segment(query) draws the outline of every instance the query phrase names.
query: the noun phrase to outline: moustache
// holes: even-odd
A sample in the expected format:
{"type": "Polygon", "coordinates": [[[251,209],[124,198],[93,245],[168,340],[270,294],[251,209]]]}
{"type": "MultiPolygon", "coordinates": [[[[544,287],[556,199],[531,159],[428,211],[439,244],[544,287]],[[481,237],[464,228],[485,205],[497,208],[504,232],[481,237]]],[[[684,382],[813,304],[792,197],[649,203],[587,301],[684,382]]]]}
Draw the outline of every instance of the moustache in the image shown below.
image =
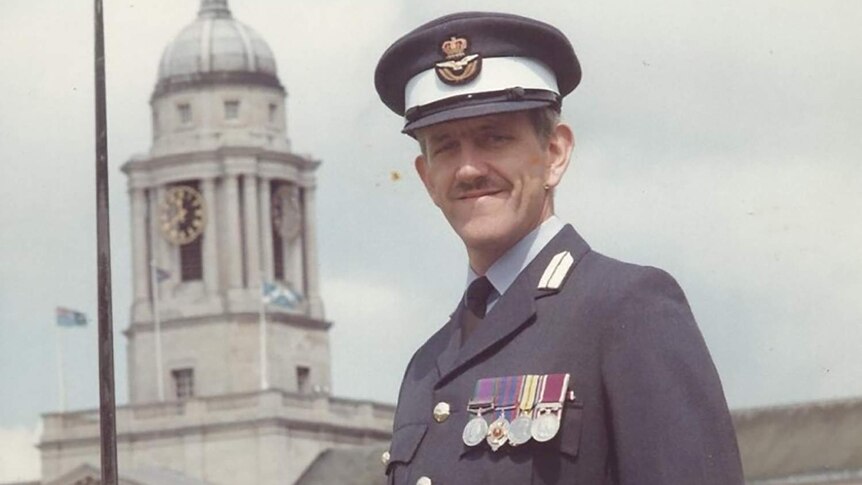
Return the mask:
{"type": "Polygon", "coordinates": [[[460,181],[453,186],[449,194],[450,198],[456,199],[461,198],[468,194],[486,192],[494,192],[504,190],[506,184],[499,182],[499,183],[492,181],[490,177],[483,175],[464,181],[460,181]]]}

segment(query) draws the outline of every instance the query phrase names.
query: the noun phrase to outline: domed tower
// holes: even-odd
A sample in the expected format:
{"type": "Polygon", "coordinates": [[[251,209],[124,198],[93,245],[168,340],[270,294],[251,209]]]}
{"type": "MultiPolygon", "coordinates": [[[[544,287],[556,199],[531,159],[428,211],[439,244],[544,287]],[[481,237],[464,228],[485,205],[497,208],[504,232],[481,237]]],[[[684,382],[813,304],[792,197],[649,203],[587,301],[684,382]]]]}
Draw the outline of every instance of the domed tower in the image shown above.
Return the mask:
{"type": "Polygon", "coordinates": [[[152,97],[152,147],[147,156],[132,159],[122,168],[129,178],[132,219],[134,297],[131,326],[127,329],[130,397],[133,404],[193,395],[204,396],[259,390],[262,379],[273,389],[301,392],[326,392],[330,386],[330,361],[328,332],[318,288],[315,228],[315,171],[320,162],[291,153],[286,128],[285,89],[279,81],[273,53],[260,34],[233,18],[225,0],[202,0],[197,17],[164,49],[152,97]],[[260,339],[261,290],[263,282],[274,282],[298,296],[292,308],[266,307],[267,334],[260,339]],[[267,350],[262,362],[260,349],[264,342],[267,350]]]}
{"type": "Polygon", "coordinates": [[[181,152],[209,150],[223,146],[254,146],[285,151],[289,150],[285,122],[285,91],[278,78],[273,53],[265,41],[254,30],[233,18],[225,0],[203,0],[195,21],[184,28],[164,50],[159,66],[157,83],[151,99],[153,118],[153,155],[164,155],[181,152]]]}
{"type": "MultiPolygon", "coordinates": [[[[285,120],[285,90],[279,81],[272,51],[258,34],[233,18],[225,0],[202,0],[197,17],[164,50],[152,99],[153,130],[151,151],[126,163],[122,169],[128,176],[131,211],[133,298],[130,326],[126,329],[130,403],[116,408],[118,467],[131,484],[193,483],[275,485],[294,483],[315,459],[324,459],[331,448],[384,445],[391,437],[393,405],[336,398],[330,394],[330,352],[328,328],[318,290],[315,226],[315,171],[320,162],[290,153],[285,120]],[[286,307],[262,306],[262,284],[291,296],[286,307]]],[[[67,485],[98,482],[100,456],[98,410],[44,414],[40,448],[43,483],[67,485]]]]}

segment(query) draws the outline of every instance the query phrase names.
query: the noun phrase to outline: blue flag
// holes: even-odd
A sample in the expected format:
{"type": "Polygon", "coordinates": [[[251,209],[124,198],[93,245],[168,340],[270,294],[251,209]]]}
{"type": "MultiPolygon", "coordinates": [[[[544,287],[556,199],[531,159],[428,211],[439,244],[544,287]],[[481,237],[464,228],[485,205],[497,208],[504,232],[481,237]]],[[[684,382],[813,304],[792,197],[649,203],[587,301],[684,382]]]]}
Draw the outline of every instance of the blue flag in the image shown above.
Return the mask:
{"type": "Polygon", "coordinates": [[[56,307],[56,315],[57,325],[65,327],[79,327],[86,326],[87,322],[87,318],[85,314],[81,312],[62,307],[56,307]]]}
{"type": "Polygon", "coordinates": [[[156,279],[159,283],[166,280],[170,279],[172,273],[159,267],[155,266],[156,279]]]}
{"type": "Polygon", "coordinates": [[[264,282],[262,289],[262,299],[264,303],[275,305],[290,309],[294,308],[299,304],[302,299],[301,295],[288,288],[282,286],[277,283],[264,282]]]}

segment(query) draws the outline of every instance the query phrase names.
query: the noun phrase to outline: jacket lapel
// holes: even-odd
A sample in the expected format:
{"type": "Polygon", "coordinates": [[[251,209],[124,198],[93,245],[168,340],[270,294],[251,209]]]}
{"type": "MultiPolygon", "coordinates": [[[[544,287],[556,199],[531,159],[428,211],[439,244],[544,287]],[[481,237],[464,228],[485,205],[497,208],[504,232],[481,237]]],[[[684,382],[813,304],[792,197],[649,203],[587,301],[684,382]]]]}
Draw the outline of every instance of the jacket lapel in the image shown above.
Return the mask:
{"type": "Polygon", "coordinates": [[[466,309],[464,305],[459,301],[458,307],[450,316],[450,320],[445,326],[448,337],[448,342],[443,350],[438,356],[436,362],[437,363],[438,377],[442,377],[445,369],[446,372],[454,367],[459,356],[461,344],[460,324],[463,314],[466,309]]]}
{"type": "Polygon", "coordinates": [[[438,387],[453,374],[481,354],[532,322],[536,311],[535,300],[558,292],[579,261],[589,250],[589,246],[570,225],[566,225],[518,276],[506,292],[497,302],[480,325],[461,347],[459,326],[464,308],[463,304],[454,312],[449,323],[450,329],[448,346],[438,357],[437,364],[440,378],[438,387]],[[561,260],[569,265],[564,275],[558,270],[556,276],[550,281],[557,281],[556,285],[548,285],[548,267],[558,267],[561,260]],[[562,257],[561,252],[568,252],[568,256],[562,257]]]}

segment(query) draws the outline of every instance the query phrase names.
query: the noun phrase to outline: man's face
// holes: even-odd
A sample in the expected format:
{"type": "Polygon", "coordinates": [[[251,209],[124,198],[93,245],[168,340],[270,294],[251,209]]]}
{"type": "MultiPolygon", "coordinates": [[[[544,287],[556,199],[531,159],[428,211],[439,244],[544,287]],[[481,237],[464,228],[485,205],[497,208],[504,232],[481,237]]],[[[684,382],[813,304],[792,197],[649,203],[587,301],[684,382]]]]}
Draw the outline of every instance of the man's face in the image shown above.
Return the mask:
{"type": "Polygon", "coordinates": [[[434,125],[418,130],[417,137],[425,146],[425,153],[415,160],[416,168],[431,197],[470,251],[489,253],[495,259],[552,214],[552,205],[550,189],[558,184],[566,165],[572,142],[571,132],[566,125],[559,125],[547,141],[539,139],[526,112],[515,112],[453,121],[434,125]]]}

